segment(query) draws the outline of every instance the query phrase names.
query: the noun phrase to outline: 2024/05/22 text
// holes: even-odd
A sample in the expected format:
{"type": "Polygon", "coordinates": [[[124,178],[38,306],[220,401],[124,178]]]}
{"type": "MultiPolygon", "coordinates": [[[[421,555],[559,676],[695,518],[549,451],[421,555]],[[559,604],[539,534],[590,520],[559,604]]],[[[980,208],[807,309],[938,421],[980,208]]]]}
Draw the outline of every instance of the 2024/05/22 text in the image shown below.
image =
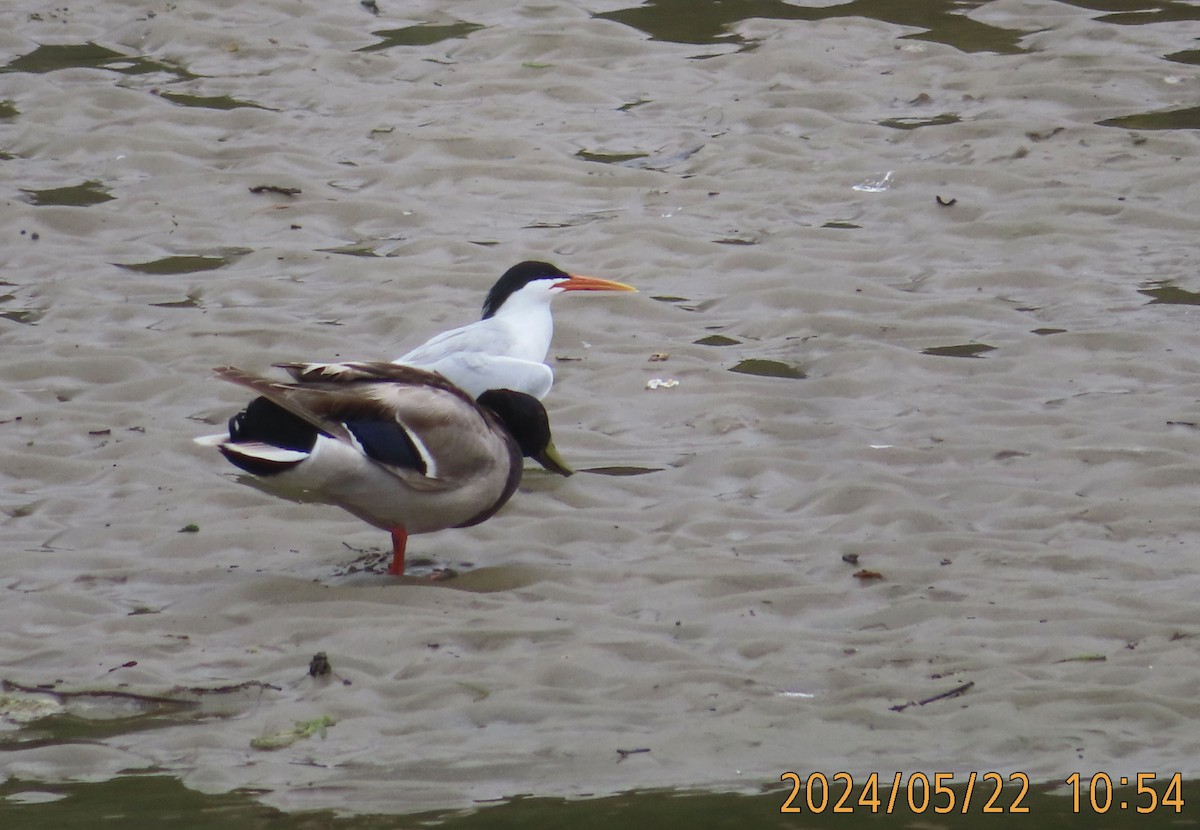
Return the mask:
{"type": "MultiPolygon", "coordinates": [[[[1029,807],[1023,804],[1031,783],[1027,774],[1015,771],[1006,777],[998,772],[971,772],[956,779],[956,774],[948,772],[904,774],[898,771],[882,783],[885,791],[881,796],[879,772],[866,775],[857,797],[854,777],[849,772],[839,772],[830,777],[822,773],[812,773],[805,777],[789,770],[781,774],[781,781],[793,785],[780,809],[780,813],[852,813],[858,811],[890,814],[899,809],[918,814],[929,812],[944,814],[956,811],[965,814],[978,804],[982,813],[1029,813],[1029,807]],[[1005,792],[1005,782],[1016,785],[1009,794],[1005,792]],[[953,787],[956,783],[962,786],[961,796],[953,787]]],[[[1162,810],[1183,811],[1182,774],[1177,772],[1164,779],[1151,772],[1137,773],[1133,779],[1099,772],[1087,777],[1075,771],[1064,780],[1071,788],[1073,812],[1106,813],[1110,811],[1133,811],[1144,814],[1162,810]],[[1120,787],[1136,785],[1135,797],[1131,799],[1114,797],[1115,781],[1120,787]],[[1155,785],[1163,780],[1167,783],[1161,794],[1155,785]]]]}

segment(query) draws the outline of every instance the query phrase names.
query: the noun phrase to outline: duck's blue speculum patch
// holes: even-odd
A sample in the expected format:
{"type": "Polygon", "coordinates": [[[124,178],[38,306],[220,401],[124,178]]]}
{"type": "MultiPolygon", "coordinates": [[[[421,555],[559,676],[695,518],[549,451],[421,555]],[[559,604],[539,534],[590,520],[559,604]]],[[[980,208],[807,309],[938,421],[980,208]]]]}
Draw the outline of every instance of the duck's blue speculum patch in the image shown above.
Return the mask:
{"type": "Polygon", "coordinates": [[[394,421],[345,421],[344,424],[360,443],[367,456],[378,462],[401,468],[414,469],[423,475],[427,473],[426,463],[414,445],[407,431],[394,421]]]}

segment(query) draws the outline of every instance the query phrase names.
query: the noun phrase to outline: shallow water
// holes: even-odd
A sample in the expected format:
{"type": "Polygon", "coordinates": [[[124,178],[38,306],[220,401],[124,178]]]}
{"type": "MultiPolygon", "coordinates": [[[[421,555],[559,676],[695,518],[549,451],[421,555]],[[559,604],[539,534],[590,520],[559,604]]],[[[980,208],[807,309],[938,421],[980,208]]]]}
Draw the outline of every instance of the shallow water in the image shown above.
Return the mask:
{"type": "Polygon", "coordinates": [[[1200,774],[1197,630],[1197,267],[1196,8],[1192,4],[1034,0],[810,5],[758,2],[498,6],[490,3],[346,4],[105,2],[57,9],[22,1],[0,13],[0,221],[7,239],[0,292],[0,439],[3,443],[0,677],[24,686],[205,700],[179,713],[91,710],[3,728],[2,776],[57,787],[157,770],[204,794],[248,790],[270,808],[388,814],[451,810],[525,794],[546,800],[654,789],[758,793],[785,770],[1026,773],[1035,782],[1061,782],[1070,772],[1200,774]],[[550,411],[558,447],[582,473],[567,480],[530,471],[515,500],[484,526],[413,538],[413,554],[461,573],[440,586],[373,573],[387,537],[333,508],[280,501],[249,487],[190,438],[224,422],[245,397],[210,377],[213,365],[262,370],[278,360],[393,357],[437,331],[475,318],[485,290],[506,266],[531,256],[637,285],[642,294],[559,300],[550,411]],[[332,726],[272,752],[250,743],[324,717],[332,726]],[[338,678],[314,680],[305,669],[314,653],[327,652],[338,678]]]}

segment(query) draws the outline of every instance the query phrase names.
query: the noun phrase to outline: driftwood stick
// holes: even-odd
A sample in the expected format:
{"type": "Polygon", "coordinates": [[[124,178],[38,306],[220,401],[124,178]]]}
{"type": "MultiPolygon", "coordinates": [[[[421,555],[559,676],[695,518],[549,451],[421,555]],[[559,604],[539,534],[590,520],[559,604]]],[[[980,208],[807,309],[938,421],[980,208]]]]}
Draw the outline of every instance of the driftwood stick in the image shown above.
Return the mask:
{"type": "Polygon", "coordinates": [[[958,696],[964,693],[975,685],[974,681],[969,681],[955,688],[937,695],[918,701],[918,705],[924,706],[929,703],[939,700],[958,696]]]}
{"type": "Polygon", "coordinates": [[[889,707],[893,711],[899,712],[914,705],[922,706],[940,700],[956,697],[961,695],[970,689],[975,685],[974,681],[969,681],[947,691],[918,701],[914,701],[889,707]]]}

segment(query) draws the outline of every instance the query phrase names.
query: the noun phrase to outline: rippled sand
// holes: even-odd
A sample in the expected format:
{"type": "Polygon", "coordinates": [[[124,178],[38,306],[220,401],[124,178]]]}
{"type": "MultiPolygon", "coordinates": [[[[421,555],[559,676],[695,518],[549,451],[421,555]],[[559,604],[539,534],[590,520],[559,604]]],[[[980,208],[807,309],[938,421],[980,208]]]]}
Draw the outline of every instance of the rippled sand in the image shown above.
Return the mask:
{"type": "Polygon", "coordinates": [[[164,695],[177,688],[270,684],[172,724],[81,743],[36,740],[36,724],[0,736],[29,746],[3,755],[7,777],[93,780],[155,766],[206,792],[258,787],[273,805],[401,812],[510,796],[603,793],[654,786],[756,789],[787,771],[1022,771],[1041,781],[1080,772],[1200,774],[1198,544],[1200,148],[1190,115],[1200,81],[1191,51],[1199,34],[1194,7],[1166,2],[1158,14],[1106,16],[1086,3],[1003,0],[905,16],[880,3],[877,20],[781,3],[773,19],[695,18],[690,29],[618,14],[622,4],[379,3],[378,17],[357,3],[99,2],[63,10],[19,0],[0,25],[0,222],[6,242],[0,299],[0,444],[3,450],[0,664],[8,681],[164,695]],[[486,525],[413,538],[410,551],[462,572],[442,586],[363,571],[387,537],[333,507],[285,503],[238,482],[229,465],[190,441],[233,413],[246,396],[209,375],[217,364],[262,370],[276,360],[393,357],[437,331],[475,319],[485,290],[506,266],[530,256],[640,286],[641,295],[565,297],[557,302],[556,387],[547,400],[560,449],[578,468],[638,468],[639,475],[528,476],[520,494],[486,525]],[[327,715],[328,732],[267,753],[249,741],[327,715]],[[318,650],[346,683],[305,674],[318,650]],[[961,696],[904,707],[971,683],[961,696]],[[94,43],[92,51],[36,50],[94,43]]]}

